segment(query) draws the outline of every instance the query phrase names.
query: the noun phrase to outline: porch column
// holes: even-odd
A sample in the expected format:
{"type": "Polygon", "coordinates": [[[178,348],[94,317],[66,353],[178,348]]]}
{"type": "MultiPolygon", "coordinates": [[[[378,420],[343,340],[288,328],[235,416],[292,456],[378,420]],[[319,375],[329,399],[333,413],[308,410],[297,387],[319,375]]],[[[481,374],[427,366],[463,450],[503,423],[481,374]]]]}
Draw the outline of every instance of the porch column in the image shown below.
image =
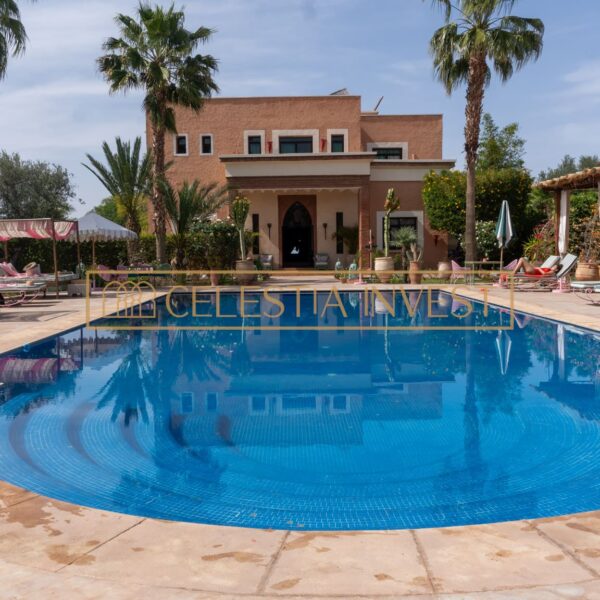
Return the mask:
{"type": "Polygon", "coordinates": [[[358,196],[358,214],[359,236],[359,270],[370,268],[368,257],[369,256],[367,248],[370,241],[369,237],[370,225],[370,191],[368,185],[364,185],[359,189],[358,196]]]}
{"type": "Polygon", "coordinates": [[[555,225],[556,247],[557,253],[562,256],[568,252],[569,238],[569,219],[570,197],[570,190],[561,190],[560,192],[556,192],[555,198],[556,206],[556,221],[555,225]]]}

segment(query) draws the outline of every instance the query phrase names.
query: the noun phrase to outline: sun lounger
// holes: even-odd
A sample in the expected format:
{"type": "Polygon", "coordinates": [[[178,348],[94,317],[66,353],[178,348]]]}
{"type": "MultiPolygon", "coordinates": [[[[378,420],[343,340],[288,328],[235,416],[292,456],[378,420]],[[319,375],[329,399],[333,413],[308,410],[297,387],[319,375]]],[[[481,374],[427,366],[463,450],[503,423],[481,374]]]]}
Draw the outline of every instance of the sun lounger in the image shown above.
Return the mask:
{"type": "Polygon", "coordinates": [[[14,306],[30,302],[36,299],[40,294],[45,292],[46,288],[46,282],[34,283],[21,282],[17,283],[0,283],[0,306],[5,307],[14,306]]]}
{"type": "MultiPolygon", "coordinates": [[[[549,290],[555,289],[560,285],[562,281],[566,280],[577,265],[578,260],[577,256],[571,254],[567,254],[558,262],[559,270],[555,272],[551,272],[541,275],[537,275],[521,273],[516,274],[513,278],[514,289],[526,291],[549,290]]],[[[542,264],[541,268],[552,268],[556,263],[552,264],[551,260],[558,257],[550,257],[542,264]]]]}
{"type": "Polygon", "coordinates": [[[595,292],[596,293],[600,294],[600,281],[587,281],[583,282],[572,282],[570,285],[576,296],[586,300],[595,305],[600,305],[600,297],[594,297],[595,292]]]}

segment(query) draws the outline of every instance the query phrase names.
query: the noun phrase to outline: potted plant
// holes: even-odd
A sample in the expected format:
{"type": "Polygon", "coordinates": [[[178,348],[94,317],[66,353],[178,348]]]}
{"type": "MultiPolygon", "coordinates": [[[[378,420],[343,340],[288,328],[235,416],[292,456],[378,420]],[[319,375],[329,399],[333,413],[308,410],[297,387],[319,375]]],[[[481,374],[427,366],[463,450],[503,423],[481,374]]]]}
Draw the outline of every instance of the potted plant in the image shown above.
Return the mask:
{"type": "Polygon", "coordinates": [[[390,217],[391,213],[399,209],[400,205],[400,201],[396,194],[394,189],[390,188],[387,193],[384,208],[385,212],[384,221],[384,230],[383,234],[384,240],[384,256],[375,258],[375,270],[379,279],[383,283],[387,283],[390,281],[394,267],[393,258],[389,256],[390,233],[390,217]]]}
{"type": "Polygon", "coordinates": [[[245,197],[238,195],[231,204],[231,217],[238,232],[240,248],[240,259],[236,261],[235,265],[236,271],[245,272],[237,276],[240,283],[250,283],[255,280],[255,275],[247,272],[251,271],[255,271],[256,267],[252,259],[248,257],[246,245],[246,235],[245,226],[248,216],[250,208],[250,201],[245,197]]]}
{"type": "Polygon", "coordinates": [[[422,280],[421,267],[421,261],[423,252],[416,242],[410,244],[410,249],[406,251],[406,255],[409,262],[409,278],[411,284],[420,284],[422,280]]]}

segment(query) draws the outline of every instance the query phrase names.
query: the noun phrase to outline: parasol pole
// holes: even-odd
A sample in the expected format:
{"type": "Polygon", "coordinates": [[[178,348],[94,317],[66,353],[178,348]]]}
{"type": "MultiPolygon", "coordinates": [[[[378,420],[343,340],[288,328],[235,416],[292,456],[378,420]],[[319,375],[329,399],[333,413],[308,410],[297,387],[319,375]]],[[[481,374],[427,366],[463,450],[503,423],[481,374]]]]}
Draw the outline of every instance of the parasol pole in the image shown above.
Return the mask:
{"type": "Polygon", "coordinates": [[[52,229],[53,251],[54,270],[56,291],[56,298],[59,298],[59,287],[58,266],[57,247],[56,238],[56,234],[55,223],[54,219],[51,219],[52,229]]]}

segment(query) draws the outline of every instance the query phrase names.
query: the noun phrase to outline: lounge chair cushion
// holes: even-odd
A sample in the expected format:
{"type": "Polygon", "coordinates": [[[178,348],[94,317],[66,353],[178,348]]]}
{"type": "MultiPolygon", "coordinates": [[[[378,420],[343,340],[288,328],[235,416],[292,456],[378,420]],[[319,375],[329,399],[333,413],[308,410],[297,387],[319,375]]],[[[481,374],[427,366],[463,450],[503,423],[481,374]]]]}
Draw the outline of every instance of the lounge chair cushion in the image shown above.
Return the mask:
{"type": "Polygon", "coordinates": [[[6,276],[13,277],[17,277],[20,275],[19,274],[15,267],[10,263],[6,262],[2,262],[1,264],[0,262],[0,270],[4,272],[6,276]]]}

